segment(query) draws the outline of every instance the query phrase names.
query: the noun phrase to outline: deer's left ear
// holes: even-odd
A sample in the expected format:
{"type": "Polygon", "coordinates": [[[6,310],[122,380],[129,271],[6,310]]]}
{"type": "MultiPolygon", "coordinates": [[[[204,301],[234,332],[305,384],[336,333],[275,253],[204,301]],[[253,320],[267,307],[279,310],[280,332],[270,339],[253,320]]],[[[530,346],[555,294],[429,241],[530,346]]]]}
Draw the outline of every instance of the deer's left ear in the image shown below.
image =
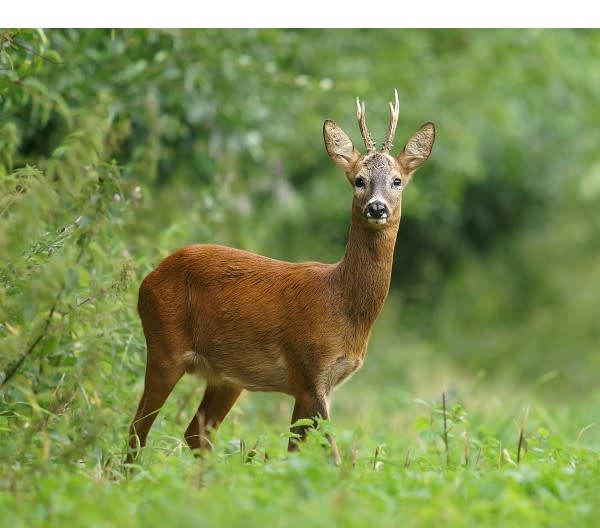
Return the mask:
{"type": "Polygon", "coordinates": [[[337,166],[348,172],[355,164],[361,156],[359,152],[355,149],[351,140],[345,132],[332,120],[325,120],[323,128],[323,133],[326,149],[330,157],[337,166]]]}
{"type": "Polygon", "coordinates": [[[435,138],[435,126],[431,121],[421,126],[421,127],[408,141],[402,152],[396,158],[407,177],[413,174],[428,158],[431,152],[435,138]]]}

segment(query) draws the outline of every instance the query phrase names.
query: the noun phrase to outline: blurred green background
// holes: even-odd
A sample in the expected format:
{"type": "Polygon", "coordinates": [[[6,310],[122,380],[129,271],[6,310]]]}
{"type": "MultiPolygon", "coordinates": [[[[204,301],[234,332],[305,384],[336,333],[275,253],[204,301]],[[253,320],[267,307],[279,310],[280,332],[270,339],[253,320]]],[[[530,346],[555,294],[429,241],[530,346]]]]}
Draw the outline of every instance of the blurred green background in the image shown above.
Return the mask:
{"type": "Polygon", "coordinates": [[[339,412],[351,422],[353,394],[360,394],[364,406],[376,401],[382,386],[409,396],[478,381],[509,394],[515,388],[550,402],[584,401],[598,393],[600,314],[600,155],[597,130],[600,119],[600,32],[577,30],[0,30],[0,430],[5,451],[18,459],[35,446],[45,456],[78,456],[110,427],[113,443],[121,443],[141,389],[145,349],[135,307],[139,280],[165,256],[186,243],[207,242],[236,246],[280,259],[335,261],[342,256],[349,224],[351,191],[342,173],[334,167],[323,148],[322,121],[333,118],[362,146],[355,117],[355,96],[365,99],[372,133],[379,143],[387,128],[392,90],[398,88],[401,108],[396,140],[397,148],[426,120],[436,122],[437,138],[432,155],[405,191],[391,293],[375,332],[365,367],[336,397],[339,412]]]}

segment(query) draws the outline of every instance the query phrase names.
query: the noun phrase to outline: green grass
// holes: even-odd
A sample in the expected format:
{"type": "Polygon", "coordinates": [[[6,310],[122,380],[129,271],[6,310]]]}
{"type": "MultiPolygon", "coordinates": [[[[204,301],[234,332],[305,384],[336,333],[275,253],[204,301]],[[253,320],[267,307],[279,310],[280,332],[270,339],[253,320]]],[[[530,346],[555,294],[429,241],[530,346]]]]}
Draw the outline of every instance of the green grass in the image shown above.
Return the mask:
{"type": "Polygon", "coordinates": [[[368,523],[378,526],[421,526],[447,524],[458,526],[475,526],[594,525],[597,512],[597,485],[600,474],[596,455],[584,449],[570,449],[560,453],[544,451],[528,456],[529,461],[518,466],[507,463],[500,465],[488,461],[476,467],[441,468],[433,459],[421,458],[408,468],[392,460],[381,462],[374,471],[372,456],[359,456],[353,468],[348,461],[339,469],[325,462],[321,450],[312,448],[292,457],[276,456],[265,463],[259,458],[250,463],[243,463],[237,453],[213,455],[201,468],[197,461],[186,455],[155,458],[152,466],[123,481],[109,481],[98,470],[83,468],[64,468],[38,475],[29,489],[16,494],[4,494],[2,501],[5,526],[185,526],[189,525],[212,526],[363,526],[368,523]]]}
{"type": "MultiPolygon", "coordinates": [[[[442,526],[594,526],[600,509],[596,494],[600,484],[599,431],[591,420],[600,400],[547,408],[527,394],[479,383],[469,383],[444,368],[444,375],[455,380],[449,387],[445,413],[440,394],[429,394],[430,384],[408,387],[382,384],[376,392],[371,378],[378,372],[368,369],[337,391],[333,411],[334,420],[322,426],[335,434],[343,456],[341,468],[333,465],[321,431],[312,431],[301,452],[290,455],[285,451],[291,401],[279,395],[246,394],[215,436],[215,451],[201,460],[194,458],[180,439],[198,396],[198,382],[190,377],[177,388],[158,419],[139,464],[127,471],[121,464],[128,416],[122,415],[90,443],[80,458],[54,457],[52,444],[64,441],[55,431],[43,442],[32,441],[30,451],[12,461],[4,461],[0,495],[2,526],[225,526],[442,526]],[[524,429],[524,441],[518,454],[519,430],[524,429]]],[[[135,402],[140,385],[131,386],[131,403],[135,402]]],[[[366,361],[376,364],[379,358],[373,353],[366,361]]],[[[437,368],[432,367],[431,381],[438,375],[437,368]]]]}

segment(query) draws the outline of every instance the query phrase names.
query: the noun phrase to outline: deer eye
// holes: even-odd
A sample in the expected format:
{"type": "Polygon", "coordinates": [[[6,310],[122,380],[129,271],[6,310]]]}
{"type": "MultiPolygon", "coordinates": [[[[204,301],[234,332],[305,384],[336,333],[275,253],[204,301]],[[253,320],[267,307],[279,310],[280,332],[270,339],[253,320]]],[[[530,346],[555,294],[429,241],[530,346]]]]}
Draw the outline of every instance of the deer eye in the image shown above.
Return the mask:
{"type": "Polygon", "coordinates": [[[402,185],[402,180],[399,178],[395,178],[393,181],[393,186],[396,187],[401,187],[402,185]]]}
{"type": "Polygon", "coordinates": [[[366,187],[365,186],[365,181],[363,178],[359,177],[355,179],[355,187],[360,188],[366,187]]]}

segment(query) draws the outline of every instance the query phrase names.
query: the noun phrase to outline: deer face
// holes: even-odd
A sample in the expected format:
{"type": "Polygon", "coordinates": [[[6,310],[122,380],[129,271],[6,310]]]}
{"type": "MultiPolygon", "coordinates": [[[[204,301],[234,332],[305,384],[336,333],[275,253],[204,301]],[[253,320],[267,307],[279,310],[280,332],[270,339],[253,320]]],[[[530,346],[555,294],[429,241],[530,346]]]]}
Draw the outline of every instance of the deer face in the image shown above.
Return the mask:
{"type": "Polygon", "coordinates": [[[363,220],[375,227],[398,223],[400,216],[400,208],[403,183],[403,175],[395,159],[386,154],[377,153],[362,157],[353,173],[347,173],[348,178],[354,189],[353,208],[353,213],[362,216],[363,220]]]}
{"type": "Polygon", "coordinates": [[[361,132],[368,152],[364,156],[356,149],[347,134],[332,120],[325,121],[323,131],[327,152],[336,165],[343,169],[354,190],[353,207],[353,218],[359,218],[362,223],[372,228],[379,229],[389,226],[397,226],[400,219],[402,190],[413,174],[429,158],[435,137],[435,128],[433,123],[426,123],[409,139],[401,153],[394,157],[389,154],[391,148],[398,115],[398,101],[396,92],[396,105],[389,104],[393,112],[389,130],[380,153],[376,152],[375,145],[366,127],[364,103],[358,106],[357,115],[361,132]]]}

